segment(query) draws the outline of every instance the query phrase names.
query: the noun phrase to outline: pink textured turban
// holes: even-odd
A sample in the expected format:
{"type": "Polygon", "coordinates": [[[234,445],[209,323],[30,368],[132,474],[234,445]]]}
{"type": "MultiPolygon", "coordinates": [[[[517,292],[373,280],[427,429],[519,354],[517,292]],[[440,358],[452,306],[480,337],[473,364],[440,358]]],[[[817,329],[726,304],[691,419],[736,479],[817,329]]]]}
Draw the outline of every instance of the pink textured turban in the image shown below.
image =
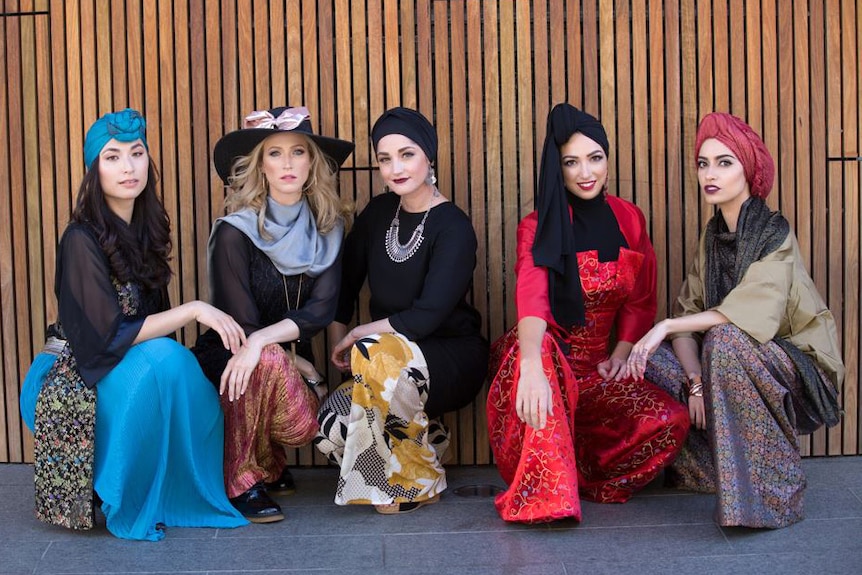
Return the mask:
{"type": "Polygon", "coordinates": [[[751,195],[757,197],[766,198],[771,191],[774,182],[775,168],[773,158],[759,135],[746,123],[740,119],[730,114],[714,112],[706,115],[701,121],[696,134],[695,151],[695,160],[699,154],[702,145],[705,140],[713,138],[719,141],[729,148],[742,164],[751,195]]]}

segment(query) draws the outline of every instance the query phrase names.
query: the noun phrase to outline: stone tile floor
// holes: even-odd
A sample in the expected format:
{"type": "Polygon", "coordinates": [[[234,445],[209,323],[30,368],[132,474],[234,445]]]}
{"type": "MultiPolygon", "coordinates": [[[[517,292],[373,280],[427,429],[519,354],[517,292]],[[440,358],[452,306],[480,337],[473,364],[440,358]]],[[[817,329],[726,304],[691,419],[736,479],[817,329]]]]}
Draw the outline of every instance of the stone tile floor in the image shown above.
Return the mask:
{"type": "Polygon", "coordinates": [[[788,528],[774,531],[719,527],[712,522],[713,497],[664,489],[656,482],[625,505],[601,505],[584,502],[582,523],[567,521],[541,526],[507,525],[497,517],[490,497],[461,497],[452,493],[457,487],[480,484],[504,485],[494,467],[453,467],[448,470],[450,487],[439,503],[404,516],[382,516],[365,507],[337,507],[332,502],[336,469],[295,469],[298,494],[280,499],[288,518],[281,523],[228,530],[171,528],[162,543],[132,542],[113,538],[102,525],[90,532],[76,533],[40,524],[33,516],[33,467],[19,463],[0,466],[0,574],[180,573],[193,574],[436,574],[516,575],[690,573],[696,575],[749,573],[766,574],[862,574],[862,457],[805,459],[809,483],[806,499],[807,520],[788,528]]]}

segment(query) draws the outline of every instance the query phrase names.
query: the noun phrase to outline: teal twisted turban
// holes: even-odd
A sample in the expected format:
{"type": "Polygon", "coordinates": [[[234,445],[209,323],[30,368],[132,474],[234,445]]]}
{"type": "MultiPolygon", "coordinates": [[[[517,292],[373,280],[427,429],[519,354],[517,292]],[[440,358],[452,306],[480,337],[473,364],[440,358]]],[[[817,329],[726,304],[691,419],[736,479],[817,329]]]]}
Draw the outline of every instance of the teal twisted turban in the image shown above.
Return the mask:
{"type": "Polygon", "coordinates": [[[114,139],[121,142],[132,142],[138,139],[142,140],[143,145],[148,148],[146,137],[146,121],[139,112],[130,108],[121,111],[106,114],[93,123],[86,135],[84,146],[85,163],[88,170],[109,140],[114,139]]]}

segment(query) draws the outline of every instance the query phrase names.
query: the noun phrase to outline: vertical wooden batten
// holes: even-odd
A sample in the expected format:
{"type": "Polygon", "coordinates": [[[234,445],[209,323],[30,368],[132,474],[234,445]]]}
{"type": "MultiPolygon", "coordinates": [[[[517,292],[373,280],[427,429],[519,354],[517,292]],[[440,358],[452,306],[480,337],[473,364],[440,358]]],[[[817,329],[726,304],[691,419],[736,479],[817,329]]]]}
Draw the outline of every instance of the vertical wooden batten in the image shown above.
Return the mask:
{"type": "MultiPolygon", "coordinates": [[[[836,317],[847,366],[842,425],[800,440],[805,455],[862,454],[862,406],[858,392],[860,341],[860,191],[862,143],[862,6],[854,0],[799,1],[767,0],[223,0],[217,3],[203,0],[1,0],[0,8],[0,170],[0,209],[11,215],[0,235],[0,461],[31,461],[32,437],[19,420],[19,386],[56,310],[53,286],[57,242],[70,217],[83,171],[84,130],[102,113],[131,106],[147,115],[150,150],[162,177],[160,188],[173,224],[173,302],[207,298],[206,247],[212,220],[223,212],[224,189],[212,166],[212,146],[250,111],[284,104],[308,106],[318,132],[355,141],[357,148],[340,173],[340,193],[361,208],[382,188],[370,143],[370,127],[384,109],[398,105],[417,107],[436,124],[441,144],[437,167],[440,189],[471,216],[480,242],[471,298],[483,315],[485,335],[494,340],[515,323],[514,288],[515,238],[518,221],[531,211],[547,114],[553,105],[564,100],[602,117],[611,138],[613,192],[638,204],[647,216],[659,262],[659,319],[670,309],[695,252],[697,235],[713,210],[700,199],[691,148],[699,118],[713,109],[738,114],[760,131],[776,161],[776,186],[768,204],[786,214],[797,235],[806,264],[836,317]]],[[[462,464],[490,463],[484,403],[487,386],[473,405],[445,417],[453,432],[453,453],[462,464]]],[[[290,452],[291,462],[324,466],[324,459],[308,447],[290,452]]],[[[313,343],[319,369],[326,368],[327,343],[322,335],[313,343]]],[[[182,330],[181,339],[191,345],[200,330],[193,324],[182,330]]]]}

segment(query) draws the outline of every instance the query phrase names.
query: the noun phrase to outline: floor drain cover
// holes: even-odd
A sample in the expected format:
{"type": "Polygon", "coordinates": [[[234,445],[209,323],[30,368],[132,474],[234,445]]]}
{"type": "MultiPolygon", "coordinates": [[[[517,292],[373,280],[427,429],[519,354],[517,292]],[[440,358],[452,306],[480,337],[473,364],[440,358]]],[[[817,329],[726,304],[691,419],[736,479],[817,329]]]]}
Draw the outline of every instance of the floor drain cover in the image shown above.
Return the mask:
{"type": "Polygon", "coordinates": [[[504,488],[495,485],[487,484],[479,484],[477,485],[469,485],[460,487],[453,490],[454,494],[461,497],[491,497],[503,492],[504,488]]]}

